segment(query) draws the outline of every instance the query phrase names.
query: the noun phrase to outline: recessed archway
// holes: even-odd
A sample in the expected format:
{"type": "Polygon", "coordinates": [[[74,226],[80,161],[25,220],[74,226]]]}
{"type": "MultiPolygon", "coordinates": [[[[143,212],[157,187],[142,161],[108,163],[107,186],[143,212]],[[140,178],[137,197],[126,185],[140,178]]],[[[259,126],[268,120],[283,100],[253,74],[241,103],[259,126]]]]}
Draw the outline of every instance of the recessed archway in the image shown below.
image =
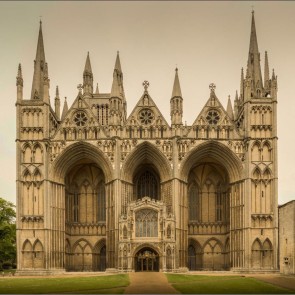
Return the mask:
{"type": "Polygon", "coordinates": [[[145,272],[152,271],[159,271],[159,255],[157,251],[150,247],[142,247],[136,254],[134,259],[135,271],[147,271],[145,272]]]}

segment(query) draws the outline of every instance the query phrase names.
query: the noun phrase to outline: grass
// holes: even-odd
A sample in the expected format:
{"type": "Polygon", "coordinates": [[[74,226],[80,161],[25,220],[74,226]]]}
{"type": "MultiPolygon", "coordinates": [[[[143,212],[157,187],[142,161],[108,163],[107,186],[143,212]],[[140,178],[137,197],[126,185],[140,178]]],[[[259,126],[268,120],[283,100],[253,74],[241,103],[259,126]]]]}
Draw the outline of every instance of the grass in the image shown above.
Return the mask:
{"type": "Polygon", "coordinates": [[[294,291],[276,286],[265,282],[260,281],[254,278],[249,277],[233,276],[217,276],[195,275],[167,274],[166,275],[168,280],[176,290],[183,294],[289,294],[294,294],[294,291]]]}
{"type": "Polygon", "coordinates": [[[58,293],[91,294],[123,294],[126,286],[129,286],[129,279],[128,275],[122,274],[117,275],[111,275],[90,277],[52,278],[21,278],[17,277],[11,278],[0,278],[0,294],[43,294],[58,293]]]}

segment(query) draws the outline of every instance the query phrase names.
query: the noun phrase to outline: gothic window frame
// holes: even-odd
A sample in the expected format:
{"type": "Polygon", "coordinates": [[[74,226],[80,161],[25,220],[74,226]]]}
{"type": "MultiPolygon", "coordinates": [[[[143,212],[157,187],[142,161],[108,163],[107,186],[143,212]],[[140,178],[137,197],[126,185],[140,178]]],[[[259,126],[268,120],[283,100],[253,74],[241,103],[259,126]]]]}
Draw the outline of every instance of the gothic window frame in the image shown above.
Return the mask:
{"type": "Polygon", "coordinates": [[[198,186],[194,181],[189,187],[188,193],[189,197],[189,221],[200,221],[200,194],[198,186]],[[193,197],[192,195],[194,189],[195,194],[193,197]]]}
{"type": "Polygon", "coordinates": [[[215,125],[219,123],[218,122],[220,121],[221,116],[219,112],[215,109],[211,109],[207,112],[206,117],[207,122],[211,125],[215,125]]]}
{"type": "Polygon", "coordinates": [[[73,118],[73,122],[75,123],[77,127],[82,127],[87,125],[88,119],[88,118],[85,112],[83,111],[80,111],[76,112],[73,118]]]}
{"type": "Polygon", "coordinates": [[[158,227],[159,229],[158,222],[158,215],[159,215],[157,210],[149,208],[145,208],[139,210],[135,212],[135,237],[155,238],[158,237],[158,227]]]}
{"type": "Polygon", "coordinates": [[[145,126],[152,124],[154,122],[155,116],[154,112],[151,109],[147,108],[143,108],[143,109],[139,111],[138,116],[138,120],[139,120],[141,125],[147,125],[145,126]]]}
{"type": "Polygon", "coordinates": [[[160,179],[158,175],[153,171],[150,169],[144,169],[139,173],[134,182],[135,188],[134,200],[135,199],[141,199],[146,196],[151,198],[152,199],[160,200],[160,179]],[[144,183],[144,181],[146,181],[149,183],[144,183]]]}

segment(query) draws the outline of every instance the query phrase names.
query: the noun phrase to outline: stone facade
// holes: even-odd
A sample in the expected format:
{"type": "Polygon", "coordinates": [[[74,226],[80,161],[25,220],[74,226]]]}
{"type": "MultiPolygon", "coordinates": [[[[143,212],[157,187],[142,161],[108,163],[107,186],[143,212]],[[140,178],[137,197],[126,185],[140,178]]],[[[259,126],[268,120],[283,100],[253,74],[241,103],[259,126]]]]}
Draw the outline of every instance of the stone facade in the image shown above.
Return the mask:
{"type": "Polygon", "coordinates": [[[294,261],[295,257],[295,199],[283,205],[279,206],[279,237],[280,255],[279,260],[280,268],[280,272],[284,274],[295,274],[295,265],[294,261]]]}
{"type": "Polygon", "coordinates": [[[69,109],[66,100],[61,115],[59,92],[57,87],[53,109],[50,104],[48,67],[45,57],[41,24],[39,33],[32,88],[30,99],[23,99],[23,79],[20,65],[18,70],[17,83],[17,225],[18,273],[56,273],[62,271],[140,271],[149,270],[172,271],[199,270],[274,271],[278,270],[277,155],[277,80],[274,71],[270,78],[267,53],[265,55],[264,80],[261,74],[260,60],[253,12],[247,70],[241,72],[240,94],[236,93],[233,107],[229,98],[226,110],[217,97],[214,84],[210,84],[209,98],[191,126],[183,125],[183,101],[177,68],[176,70],[170,106],[171,124],[166,121],[148,91],[149,83],[145,80],[143,93],[131,114],[127,117],[126,100],[123,84],[123,74],[118,53],[115,63],[111,93],[101,93],[93,88],[93,74],[88,53],[83,76],[83,84],[78,85],[79,93],[69,109]]]}

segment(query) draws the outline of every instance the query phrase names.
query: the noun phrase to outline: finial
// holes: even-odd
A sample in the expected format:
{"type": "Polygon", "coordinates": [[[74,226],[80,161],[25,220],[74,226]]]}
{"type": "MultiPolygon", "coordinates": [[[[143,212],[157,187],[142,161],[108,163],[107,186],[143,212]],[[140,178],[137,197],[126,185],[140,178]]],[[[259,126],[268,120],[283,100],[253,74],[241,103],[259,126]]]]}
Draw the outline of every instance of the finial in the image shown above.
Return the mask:
{"type": "Polygon", "coordinates": [[[119,51],[117,51],[118,56],[119,55],[119,51]]]}
{"type": "Polygon", "coordinates": [[[67,97],[65,97],[65,103],[67,101],[67,97]]]}
{"type": "Polygon", "coordinates": [[[59,89],[57,85],[56,88],[56,96],[59,96],[59,89]]]}
{"type": "Polygon", "coordinates": [[[178,72],[178,69],[176,65],[175,71],[178,72]]]}
{"type": "Polygon", "coordinates": [[[82,93],[83,85],[82,84],[78,84],[77,88],[79,91],[79,93],[82,93]]]}
{"type": "Polygon", "coordinates": [[[215,92],[216,86],[214,83],[212,83],[209,85],[209,90],[210,88],[211,92],[215,92]]]}
{"type": "Polygon", "coordinates": [[[146,79],[142,84],[144,87],[144,88],[146,92],[149,86],[149,83],[146,79]]]}
{"type": "Polygon", "coordinates": [[[41,27],[42,24],[42,16],[39,16],[40,20],[39,21],[41,27]]]}
{"type": "Polygon", "coordinates": [[[251,6],[252,10],[251,12],[253,16],[254,14],[254,5],[251,6]]]}

